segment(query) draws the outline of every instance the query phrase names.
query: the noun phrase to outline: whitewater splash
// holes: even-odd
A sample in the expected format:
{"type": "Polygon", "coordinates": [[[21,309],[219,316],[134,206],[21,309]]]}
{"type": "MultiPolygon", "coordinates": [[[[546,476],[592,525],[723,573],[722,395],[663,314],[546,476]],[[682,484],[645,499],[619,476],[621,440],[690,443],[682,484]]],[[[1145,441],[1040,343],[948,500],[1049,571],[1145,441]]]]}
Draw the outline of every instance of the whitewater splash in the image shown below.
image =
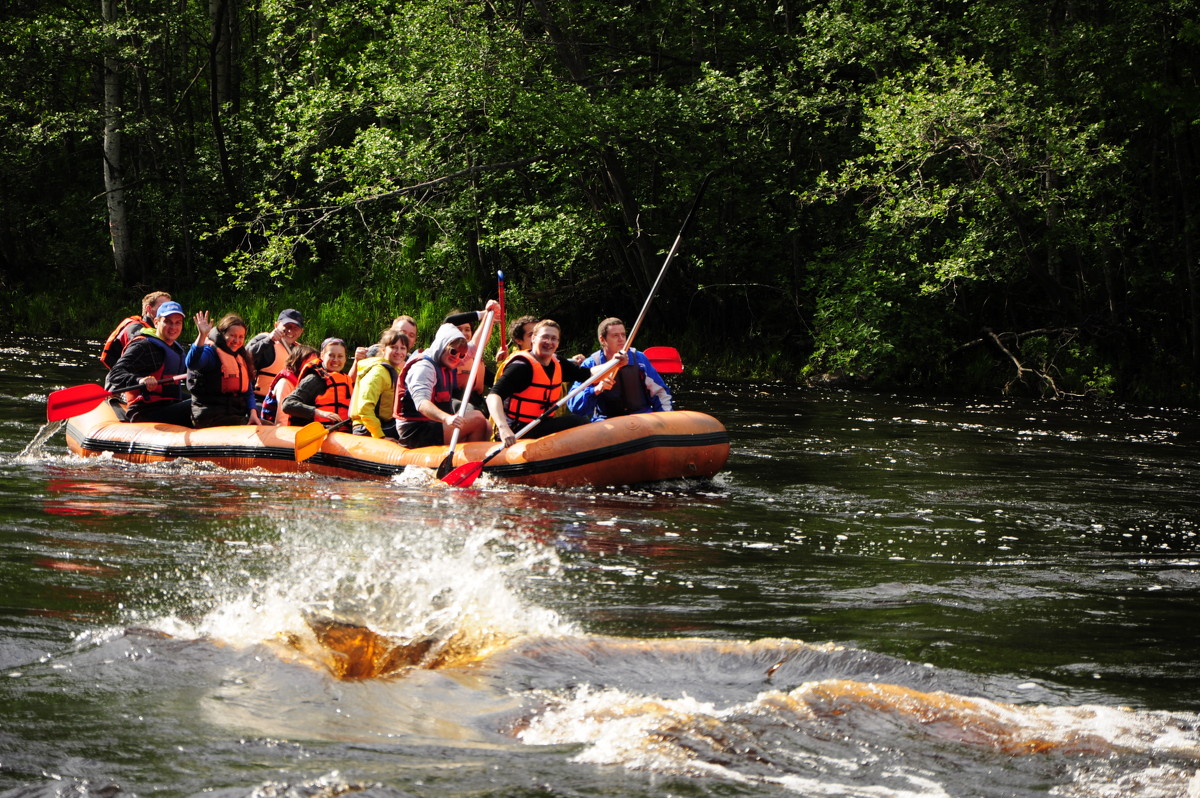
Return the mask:
{"type": "Polygon", "coordinates": [[[532,605],[520,596],[519,585],[533,573],[548,575],[560,567],[553,550],[509,538],[491,527],[382,529],[363,518],[350,529],[330,529],[313,520],[289,523],[282,533],[273,562],[261,578],[231,582],[219,588],[213,607],[195,623],[173,616],[154,621],[148,626],[176,637],[205,638],[236,647],[269,645],[282,655],[321,667],[340,680],[385,677],[411,667],[432,668],[460,665],[481,658],[515,640],[532,635],[574,633],[574,628],[555,613],[532,605]]]}
{"type": "Polygon", "coordinates": [[[271,566],[258,578],[227,579],[210,610],[193,623],[172,616],[156,623],[160,632],[250,651],[269,651],[283,666],[300,666],[309,678],[287,671],[264,675],[239,665],[209,702],[212,720],[282,737],[294,735],[299,722],[309,734],[339,739],[405,738],[470,745],[574,746],[573,762],[680,777],[762,785],[806,795],[916,798],[960,794],[959,772],[988,772],[995,780],[982,794],[1021,793],[1036,785],[1057,784],[1054,794],[1073,797],[1200,796],[1200,720],[1195,715],[1147,712],[1096,705],[1067,706],[1023,705],[938,688],[940,683],[969,688],[972,679],[836,645],[811,645],[792,640],[725,641],[610,638],[587,635],[528,596],[530,579],[561,580],[560,563],[553,547],[507,536],[486,525],[389,528],[363,520],[351,530],[293,523],[281,534],[271,566]]]}

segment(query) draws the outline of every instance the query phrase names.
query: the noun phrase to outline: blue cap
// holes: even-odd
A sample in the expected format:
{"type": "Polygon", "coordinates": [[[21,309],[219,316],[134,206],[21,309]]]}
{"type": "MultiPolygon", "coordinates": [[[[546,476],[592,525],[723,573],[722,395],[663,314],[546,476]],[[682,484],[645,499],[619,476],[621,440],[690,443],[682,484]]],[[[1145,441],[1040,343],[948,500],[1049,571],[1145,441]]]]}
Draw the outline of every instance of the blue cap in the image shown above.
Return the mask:
{"type": "Polygon", "coordinates": [[[155,318],[163,318],[170,315],[177,314],[181,316],[185,316],[182,306],[177,301],[167,301],[160,305],[156,311],[155,318]]]}

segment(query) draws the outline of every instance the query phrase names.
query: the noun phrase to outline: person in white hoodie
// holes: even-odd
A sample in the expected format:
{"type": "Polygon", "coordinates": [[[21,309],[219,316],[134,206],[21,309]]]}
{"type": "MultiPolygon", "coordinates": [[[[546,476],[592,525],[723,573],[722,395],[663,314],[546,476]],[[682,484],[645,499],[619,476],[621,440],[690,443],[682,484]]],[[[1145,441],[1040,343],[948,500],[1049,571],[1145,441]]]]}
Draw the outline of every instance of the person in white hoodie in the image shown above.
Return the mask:
{"type": "MultiPolygon", "coordinates": [[[[469,375],[459,371],[460,364],[468,357],[469,343],[456,326],[445,322],[438,330],[430,347],[405,365],[403,376],[404,393],[399,402],[398,427],[400,443],[408,449],[448,444],[457,427],[460,442],[487,440],[490,433],[487,417],[473,407],[460,415],[455,412],[457,404],[454,397],[465,385],[469,375]]],[[[482,389],[482,370],[478,371],[474,390],[482,389]]]]}

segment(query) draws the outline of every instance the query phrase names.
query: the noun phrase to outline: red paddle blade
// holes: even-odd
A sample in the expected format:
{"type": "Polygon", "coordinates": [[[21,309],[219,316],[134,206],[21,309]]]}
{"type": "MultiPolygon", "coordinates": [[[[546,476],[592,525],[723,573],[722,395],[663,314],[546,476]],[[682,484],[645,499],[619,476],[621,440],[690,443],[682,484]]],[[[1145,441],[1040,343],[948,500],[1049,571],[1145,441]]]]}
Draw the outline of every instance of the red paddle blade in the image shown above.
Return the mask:
{"type": "Polygon", "coordinates": [[[449,486],[469,488],[482,472],[484,463],[481,461],[467,463],[452,470],[440,478],[449,486]]]}
{"type": "Polygon", "coordinates": [[[651,363],[660,374],[676,374],[684,372],[683,365],[678,351],[674,347],[662,346],[653,346],[641,351],[645,356],[650,359],[651,363]]]}
{"type": "Polygon", "coordinates": [[[99,384],[84,384],[55,391],[50,394],[47,401],[47,421],[57,421],[71,418],[90,411],[111,395],[99,384]]]}

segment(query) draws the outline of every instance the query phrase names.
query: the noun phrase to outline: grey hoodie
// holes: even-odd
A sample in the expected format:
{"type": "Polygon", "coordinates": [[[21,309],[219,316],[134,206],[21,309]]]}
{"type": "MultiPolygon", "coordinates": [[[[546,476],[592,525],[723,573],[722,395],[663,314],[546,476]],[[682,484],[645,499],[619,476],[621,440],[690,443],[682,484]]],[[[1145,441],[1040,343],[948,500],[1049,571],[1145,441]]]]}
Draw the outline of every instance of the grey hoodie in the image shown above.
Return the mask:
{"type": "Polygon", "coordinates": [[[438,368],[444,351],[451,342],[464,339],[461,330],[450,324],[443,324],[438,330],[432,343],[408,369],[405,381],[406,389],[415,407],[419,407],[423,401],[431,399],[436,385],[438,368]]]}

